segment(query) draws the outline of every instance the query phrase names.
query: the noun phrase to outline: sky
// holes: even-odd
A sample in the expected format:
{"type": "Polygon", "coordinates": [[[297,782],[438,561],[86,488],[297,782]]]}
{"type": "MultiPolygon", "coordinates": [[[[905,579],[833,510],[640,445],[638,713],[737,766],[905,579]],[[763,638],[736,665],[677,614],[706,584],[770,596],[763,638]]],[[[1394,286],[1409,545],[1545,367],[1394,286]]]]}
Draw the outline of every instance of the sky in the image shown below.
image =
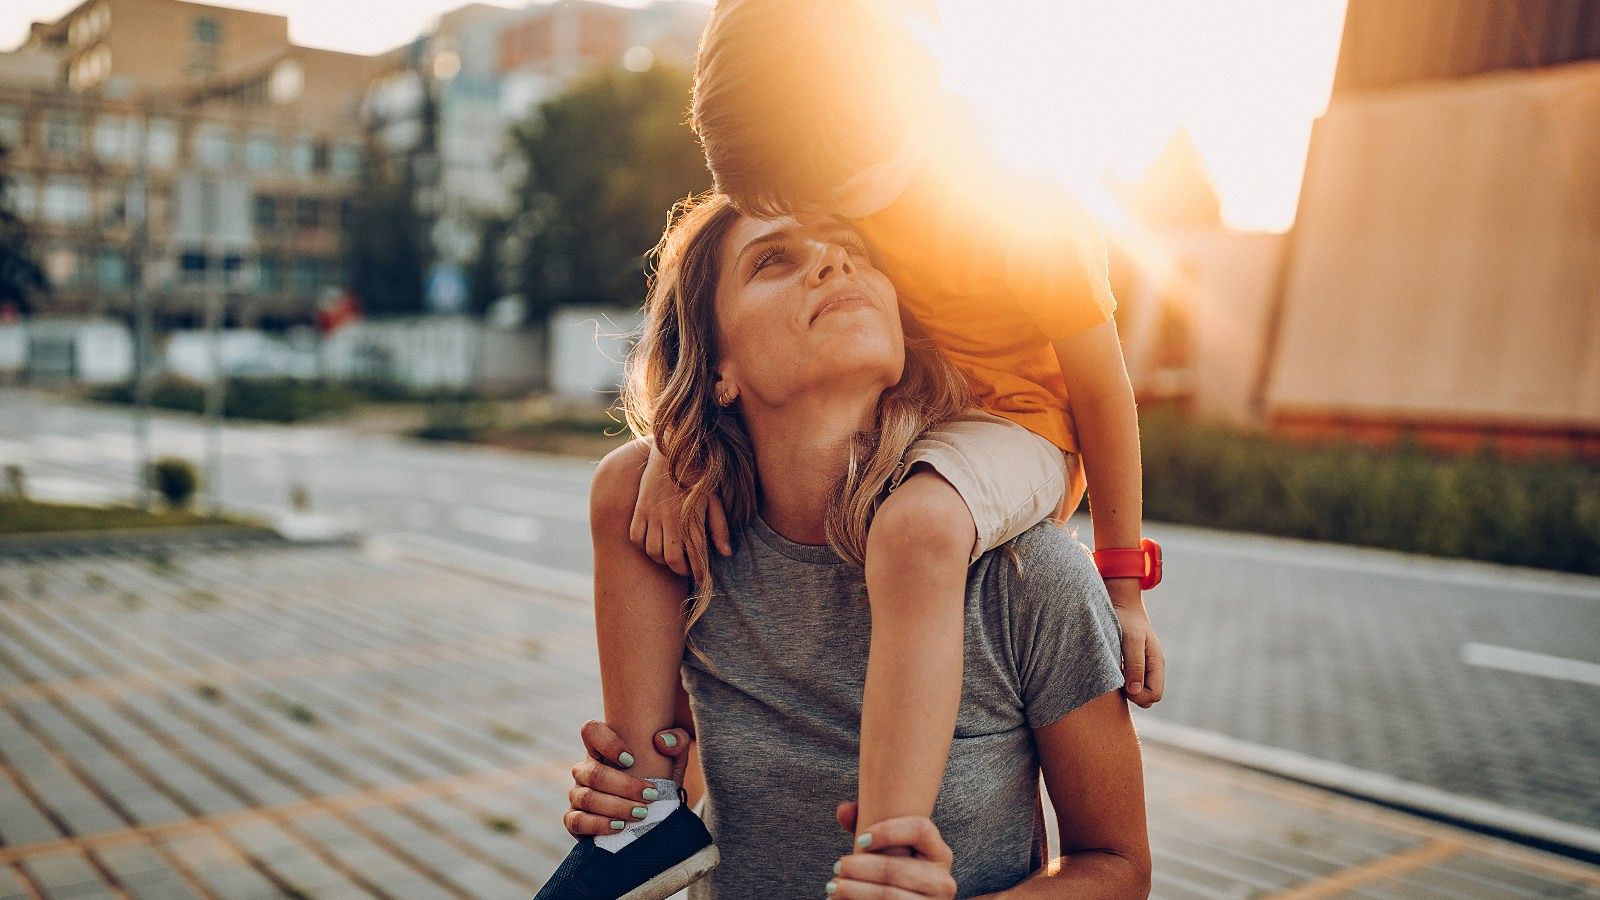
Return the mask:
{"type": "MultiPolygon", "coordinates": [[[[932,39],[945,62],[945,85],[972,100],[997,145],[1016,164],[1060,178],[1103,218],[1118,218],[1106,186],[1108,171],[1123,179],[1137,178],[1181,125],[1187,128],[1222,198],[1224,219],[1239,229],[1283,230],[1291,223],[1313,118],[1325,109],[1347,0],[937,0],[943,27],[932,39]]],[[[304,45],[369,54],[405,43],[462,0],[232,0],[226,5],[288,15],[291,40],[304,45]]],[[[79,0],[0,0],[0,47],[11,48],[23,41],[30,20],[55,20],[79,0]]]]}

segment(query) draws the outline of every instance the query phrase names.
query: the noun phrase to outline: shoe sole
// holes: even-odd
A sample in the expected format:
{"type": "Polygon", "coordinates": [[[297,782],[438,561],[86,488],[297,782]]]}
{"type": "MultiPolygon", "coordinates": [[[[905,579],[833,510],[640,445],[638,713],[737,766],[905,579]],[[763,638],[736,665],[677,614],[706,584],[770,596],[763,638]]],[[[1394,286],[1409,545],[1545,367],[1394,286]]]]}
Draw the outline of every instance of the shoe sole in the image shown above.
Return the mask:
{"type": "Polygon", "coordinates": [[[713,844],[707,846],[682,862],[662,872],[650,881],[621,896],[618,900],[664,900],[703,877],[720,863],[719,849],[713,844]]]}

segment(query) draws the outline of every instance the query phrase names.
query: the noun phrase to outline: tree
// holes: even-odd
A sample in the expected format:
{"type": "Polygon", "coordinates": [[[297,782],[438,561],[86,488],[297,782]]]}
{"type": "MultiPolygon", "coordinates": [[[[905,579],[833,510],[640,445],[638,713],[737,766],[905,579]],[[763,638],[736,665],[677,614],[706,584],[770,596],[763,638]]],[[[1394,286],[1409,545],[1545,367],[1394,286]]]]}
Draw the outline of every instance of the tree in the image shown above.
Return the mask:
{"type": "Polygon", "coordinates": [[[488,215],[478,221],[478,243],[473,257],[469,263],[466,275],[468,288],[468,311],[481,319],[506,290],[503,273],[505,266],[505,245],[510,229],[510,222],[501,215],[488,215]]]}
{"type": "Polygon", "coordinates": [[[32,312],[31,298],[34,293],[49,290],[49,284],[41,268],[32,257],[27,226],[12,208],[10,171],[5,159],[11,150],[0,143],[0,312],[9,307],[24,315],[32,312]]]}
{"type": "Polygon", "coordinates": [[[352,199],[351,215],[342,235],[348,284],[359,299],[364,313],[374,316],[416,314],[425,310],[424,279],[432,254],[431,245],[416,199],[416,182],[409,165],[382,148],[374,135],[369,134],[363,150],[362,178],[352,199]]]}
{"type": "Polygon", "coordinates": [[[709,187],[710,178],[699,146],[686,123],[692,81],[688,71],[660,64],[640,73],[611,67],[597,72],[539,106],[533,115],[511,129],[512,150],[527,172],[518,190],[511,228],[521,257],[514,262],[518,284],[533,322],[545,323],[556,306],[571,303],[637,303],[643,299],[645,254],[657,243],[673,202],[709,187]]]}

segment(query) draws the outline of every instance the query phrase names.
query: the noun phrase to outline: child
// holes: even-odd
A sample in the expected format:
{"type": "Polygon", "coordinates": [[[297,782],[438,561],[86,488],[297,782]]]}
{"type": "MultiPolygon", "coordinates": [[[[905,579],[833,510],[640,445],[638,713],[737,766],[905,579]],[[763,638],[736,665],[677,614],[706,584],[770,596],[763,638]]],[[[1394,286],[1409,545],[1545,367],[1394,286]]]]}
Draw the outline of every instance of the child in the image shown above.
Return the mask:
{"type": "MultiPolygon", "coordinates": [[[[1096,547],[1129,550],[1141,547],[1137,422],[1113,320],[1104,246],[1095,225],[1067,196],[1017,182],[945,133],[935,66],[892,0],[721,0],[702,39],[692,115],[718,188],[751,215],[832,214],[851,220],[893,279],[903,305],[972,382],[981,411],[929,433],[909,451],[872,523],[863,560],[873,621],[860,739],[858,833],[889,817],[931,814],[952,739],[961,690],[961,612],[968,564],[1053,513],[1059,522],[1076,509],[1087,485],[1077,431],[1094,446],[1096,547]]],[[[670,760],[656,752],[652,736],[675,723],[676,663],[683,653],[681,590],[660,612],[656,597],[630,596],[627,615],[597,607],[607,721],[639,758],[618,762],[661,788],[641,821],[594,842],[617,853],[634,841],[674,839],[651,826],[679,803],[670,760]]],[[[724,554],[731,552],[716,503],[689,510],[654,452],[640,488],[631,540],[682,576],[705,555],[703,522],[724,554]]],[[[1143,707],[1161,698],[1163,659],[1144,610],[1139,581],[1117,574],[1106,579],[1123,630],[1127,697],[1143,707]]],[[[623,863],[591,852],[591,865],[623,863]]],[[[649,864],[678,868],[670,854],[649,864]]],[[[658,885],[670,894],[683,879],[658,885]]]]}

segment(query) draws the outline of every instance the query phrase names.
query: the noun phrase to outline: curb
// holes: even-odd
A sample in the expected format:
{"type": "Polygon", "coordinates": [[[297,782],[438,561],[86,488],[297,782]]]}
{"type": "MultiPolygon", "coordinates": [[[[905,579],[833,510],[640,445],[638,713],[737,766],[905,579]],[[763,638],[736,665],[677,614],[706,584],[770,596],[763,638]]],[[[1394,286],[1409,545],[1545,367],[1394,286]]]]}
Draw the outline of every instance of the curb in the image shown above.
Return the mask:
{"type": "Polygon", "coordinates": [[[219,525],[140,529],[121,529],[85,532],[57,532],[0,536],[0,559],[32,559],[112,554],[158,550],[177,551],[237,549],[262,547],[357,546],[359,541],[348,535],[300,540],[288,538],[276,530],[263,526],[219,525]]]}
{"type": "Polygon", "coordinates": [[[1600,865],[1600,831],[1537,814],[1411,782],[1291,751],[1255,744],[1185,725],[1157,721],[1135,715],[1135,726],[1139,739],[1253,769],[1431,819],[1485,833],[1590,863],[1600,865]]]}

